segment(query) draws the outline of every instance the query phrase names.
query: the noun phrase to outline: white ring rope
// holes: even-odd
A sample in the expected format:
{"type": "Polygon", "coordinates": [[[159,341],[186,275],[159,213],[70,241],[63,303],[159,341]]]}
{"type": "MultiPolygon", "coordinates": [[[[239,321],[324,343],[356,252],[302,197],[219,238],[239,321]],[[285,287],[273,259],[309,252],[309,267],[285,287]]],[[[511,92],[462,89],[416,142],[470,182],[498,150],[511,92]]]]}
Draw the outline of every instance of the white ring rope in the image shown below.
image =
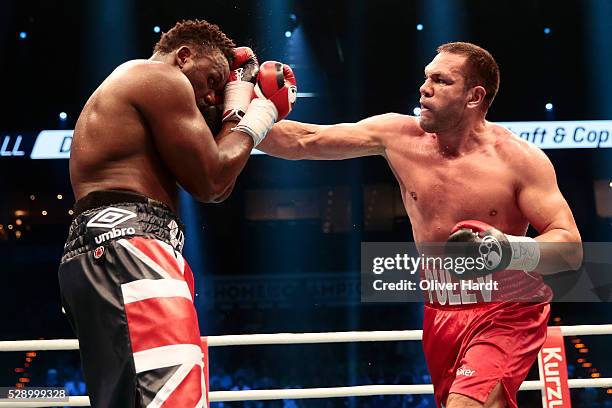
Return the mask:
{"type": "MultiPolygon", "coordinates": [[[[394,341],[413,341],[422,339],[422,330],[405,330],[403,331],[339,332],[319,333],[288,333],[233,335],[212,336],[208,337],[208,347],[258,345],[331,343],[394,341]]],[[[78,350],[78,340],[72,339],[68,340],[59,339],[57,340],[36,340],[0,341],[0,352],[5,351],[65,350],[78,350]]],[[[603,325],[592,325],[560,326],[564,336],[585,335],[601,335],[612,334],[612,323],[603,325]]]]}
{"type": "MultiPolygon", "coordinates": [[[[213,391],[209,393],[210,401],[215,402],[268,400],[298,399],[319,398],[374,396],[385,395],[433,394],[433,387],[430,383],[421,385],[374,385],[343,387],[299,389],[254,390],[238,391],[213,391]]],[[[612,378],[601,378],[597,379],[568,379],[569,388],[581,388],[592,387],[603,388],[612,386],[612,378]]],[[[81,406],[90,406],[88,397],[80,396],[78,397],[70,397],[68,402],[54,403],[41,403],[31,402],[18,404],[19,407],[81,406]]],[[[537,391],[543,389],[543,381],[526,381],[520,386],[520,391],[537,391]]],[[[16,407],[15,403],[0,402],[0,407],[16,407]]]]}
{"type": "MultiPolygon", "coordinates": [[[[209,393],[210,402],[235,401],[268,400],[345,397],[386,395],[433,394],[433,384],[421,384],[419,385],[372,385],[324,388],[229,391],[213,391],[209,393]]],[[[288,333],[212,336],[208,337],[209,347],[221,346],[324,343],[422,340],[422,330],[407,330],[403,331],[342,332],[320,333],[288,333]]],[[[0,341],[0,351],[66,350],[77,350],[78,340],[24,340],[22,341],[0,341]]],[[[41,407],[64,406],[90,406],[89,398],[85,396],[70,397],[68,402],[0,402],[0,407],[41,407]]],[[[587,335],[601,335],[612,334],[612,324],[597,325],[560,326],[564,336],[587,335]]],[[[590,379],[568,379],[568,388],[579,388],[594,387],[603,388],[612,386],[612,378],[594,378],[590,379]]],[[[521,385],[520,390],[541,390],[544,385],[542,380],[526,381],[521,385]]]]}

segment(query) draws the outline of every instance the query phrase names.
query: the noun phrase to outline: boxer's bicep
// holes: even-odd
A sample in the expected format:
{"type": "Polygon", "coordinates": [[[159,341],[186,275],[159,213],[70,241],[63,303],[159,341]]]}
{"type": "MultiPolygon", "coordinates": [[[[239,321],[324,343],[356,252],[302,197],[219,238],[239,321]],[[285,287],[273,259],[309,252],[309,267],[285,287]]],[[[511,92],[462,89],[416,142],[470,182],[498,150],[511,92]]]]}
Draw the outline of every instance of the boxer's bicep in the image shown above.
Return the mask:
{"type": "Polygon", "coordinates": [[[545,234],[550,231],[557,230],[561,232],[566,230],[569,235],[577,234],[577,228],[570,208],[558,187],[555,171],[553,165],[543,152],[535,149],[527,154],[526,161],[521,173],[518,191],[518,204],[520,209],[530,223],[541,234],[545,234]]]}
{"type": "Polygon", "coordinates": [[[204,119],[197,108],[192,91],[179,79],[168,78],[153,88],[144,88],[136,98],[136,107],[143,115],[151,132],[155,146],[164,164],[174,176],[182,187],[198,198],[205,199],[209,196],[212,185],[211,175],[218,160],[218,149],[213,137],[204,119]]]}
{"type": "Polygon", "coordinates": [[[539,242],[540,256],[537,272],[544,275],[552,274],[563,271],[580,269],[583,257],[581,238],[571,211],[566,201],[558,188],[554,168],[546,156],[538,149],[534,147],[537,151],[534,158],[527,158],[527,162],[523,169],[524,174],[518,196],[518,202],[521,210],[528,220],[540,234],[535,239],[539,242]]]}

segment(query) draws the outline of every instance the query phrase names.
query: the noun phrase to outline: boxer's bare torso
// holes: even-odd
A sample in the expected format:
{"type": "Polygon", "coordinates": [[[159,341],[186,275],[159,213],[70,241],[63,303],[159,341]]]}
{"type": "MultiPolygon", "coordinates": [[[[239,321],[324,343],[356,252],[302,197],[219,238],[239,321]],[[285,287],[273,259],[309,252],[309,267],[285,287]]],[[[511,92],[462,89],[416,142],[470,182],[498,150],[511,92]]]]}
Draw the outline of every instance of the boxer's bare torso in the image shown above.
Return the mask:
{"type": "MultiPolygon", "coordinates": [[[[465,141],[460,149],[448,149],[435,133],[427,133],[419,126],[418,119],[412,116],[396,114],[386,114],[372,117],[358,123],[323,126],[284,121],[275,125],[269,137],[261,144],[261,149],[273,155],[294,159],[340,159],[372,155],[382,155],[387,160],[399,183],[405,208],[411,222],[415,243],[445,242],[451,229],[459,220],[476,219],[489,223],[510,234],[525,235],[529,222],[524,209],[519,206],[518,194],[524,186],[531,184],[533,175],[549,164],[542,153],[501,126],[485,122],[465,141]]],[[[549,167],[545,178],[554,180],[554,174],[549,167]]],[[[538,220],[536,228],[543,227],[548,219],[538,220]]],[[[560,197],[555,192],[555,200],[560,197]]]]}
{"type": "Polygon", "coordinates": [[[425,69],[425,80],[420,89],[422,110],[420,118],[393,113],[373,116],[358,122],[326,126],[287,121],[276,124],[259,148],[267,153],[284,158],[334,160],[376,155],[385,157],[399,182],[405,208],[410,219],[415,243],[445,242],[453,226],[459,221],[473,219],[490,224],[510,235],[524,235],[530,222],[541,233],[553,232],[542,238],[554,241],[578,238],[577,230],[571,213],[557,186],[554,170],[549,160],[537,147],[529,144],[502,127],[485,120],[487,103],[484,86],[466,86],[466,56],[441,51],[425,69]]]}
{"type": "Polygon", "coordinates": [[[175,178],[164,164],[157,150],[148,124],[142,114],[137,108],[140,96],[137,89],[151,80],[148,74],[153,70],[168,70],[163,63],[141,60],[126,63],[116,69],[98,88],[88,100],[76,124],[71,150],[70,170],[73,189],[77,200],[92,191],[110,189],[120,189],[138,192],[165,203],[174,206],[177,192],[175,178]]]}
{"type": "Polygon", "coordinates": [[[421,131],[413,117],[397,115],[392,121],[397,121],[397,135],[387,134],[385,142],[385,156],[399,183],[405,208],[410,219],[415,243],[442,242],[446,240],[451,229],[458,220],[475,219],[494,225],[511,234],[523,236],[529,223],[517,205],[517,190],[521,180],[516,164],[526,144],[500,126],[487,124],[485,132],[479,136],[479,143],[462,154],[446,154],[435,135],[421,131]]]}
{"type": "Polygon", "coordinates": [[[137,60],[126,62],[114,70],[89,98],[76,124],[71,150],[70,172],[73,191],[77,200],[95,190],[127,190],[139,193],[164,203],[176,210],[177,182],[195,197],[205,202],[217,199],[221,192],[230,191],[237,175],[248,158],[251,147],[247,137],[233,137],[229,130],[234,123],[225,124],[216,142],[201,113],[201,109],[214,102],[215,92],[221,92],[229,74],[228,61],[220,51],[212,51],[199,55],[184,45],[176,53],[162,54],[157,52],[148,60],[137,60]]]}

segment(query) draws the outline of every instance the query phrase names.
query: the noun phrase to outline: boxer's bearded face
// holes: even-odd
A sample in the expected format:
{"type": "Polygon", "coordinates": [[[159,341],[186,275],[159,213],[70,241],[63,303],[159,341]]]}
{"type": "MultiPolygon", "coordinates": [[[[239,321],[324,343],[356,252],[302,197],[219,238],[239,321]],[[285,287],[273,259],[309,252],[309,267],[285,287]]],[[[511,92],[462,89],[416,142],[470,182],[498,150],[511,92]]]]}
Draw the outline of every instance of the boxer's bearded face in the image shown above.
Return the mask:
{"type": "Polygon", "coordinates": [[[205,54],[196,55],[187,63],[182,67],[182,72],[187,76],[193,87],[197,106],[201,109],[214,104],[214,96],[223,92],[223,89],[229,74],[229,65],[227,60],[220,51],[216,50],[205,54]]]}
{"type": "Polygon", "coordinates": [[[422,129],[428,132],[439,132],[451,129],[460,124],[464,117],[470,90],[466,89],[465,74],[465,68],[466,57],[460,55],[443,52],[437,55],[425,69],[425,80],[420,89],[421,114],[419,118],[419,123],[422,129]]]}

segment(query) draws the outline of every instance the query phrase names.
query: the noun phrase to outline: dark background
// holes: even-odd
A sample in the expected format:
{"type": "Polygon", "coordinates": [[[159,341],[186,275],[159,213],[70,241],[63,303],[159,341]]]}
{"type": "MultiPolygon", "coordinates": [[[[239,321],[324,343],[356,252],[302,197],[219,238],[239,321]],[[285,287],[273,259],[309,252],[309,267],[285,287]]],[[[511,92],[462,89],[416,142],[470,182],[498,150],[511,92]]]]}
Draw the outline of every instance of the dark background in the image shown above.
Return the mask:
{"type": "MultiPolygon", "coordinates": [[[[287,2],[278,0],[252,1],[13,1],[0,2],[0,135],[35,133],[43,129],[72,129],[86,98],[117,65],[129,59],[148,58],[159,35],[152,27],[168,30],[179,19],[202,18],[216,23],[240,45],[251,45],[261,60],[278,59],[293,65],[300,92],[316,95],[300,98],[290,119],[319,123],[353,122],[371,115],[392,111],[410,114],[417,105],[423,67],[433,58],[437,45],[454,40],[470,41],[485,47],[497,58],[501,71],[501,88],[487,119],[496,121],[612,119],[612,2],[608,0],[568,1],[329,1],[287,2]],[[58,112],[67,112],[67,120],[59,120],[58,112]],[[543,107],[549,102],[555,106],[550,112],[543,107]]],[[[204,335],[251,333],[420,329],[423,306],[416,304],[364,305],[358,299],[359,244],[363,241],[410,241],[411,231],[394,177],[382,157],[332,162],[292,162],[254,155],[240,177],[233,195],[220,205],[200,205],[183,195],[181,214],[188,227],[186,256],[196,273],[201,330],[204,335]],[[283,292],[289,286],[303,290],[283,292]]],[[[74,337],[60,309],[56,274],[73,202],[66,161],[0,157],[0,292],[1,340],[74,337]]],[[[330,386],[378,383],[430,383],[418,342],[305,346],[281,346],[212,349],[211,356],[212,389],[330,386]]],[[[610,192],[600,191],[605,205],[596,205],[596,181],[605,189],[612,178],[612,153],[605,149],[546,150],[557,172],[559,186],[573,211],[584,241],[612,241],[611,213],[604,211],[610,192]]],[[[1,353],[0,385],[11,386],[26,377],[30,384],[78,382],[78,353],[45,352],[29,358],[23,353],[1,353]]],[[[612,376],[607,335],[582,338],[589,352],[578,353],[569,337],[566,341],[571,377],[612,376]]],[[[612,310],[609,304],[556,304],[552,308],[553,324],[610,323],[612,310]]],[[[298,406],[433,406],[430,398],[417,397],[371,398],[299,401],[298,406]]],[[[575,406],[610,406],[612,390],[572,390],[575,406]]],[[[538,406],[539,392],[520,393],[521,406],[538,406]]]]}

